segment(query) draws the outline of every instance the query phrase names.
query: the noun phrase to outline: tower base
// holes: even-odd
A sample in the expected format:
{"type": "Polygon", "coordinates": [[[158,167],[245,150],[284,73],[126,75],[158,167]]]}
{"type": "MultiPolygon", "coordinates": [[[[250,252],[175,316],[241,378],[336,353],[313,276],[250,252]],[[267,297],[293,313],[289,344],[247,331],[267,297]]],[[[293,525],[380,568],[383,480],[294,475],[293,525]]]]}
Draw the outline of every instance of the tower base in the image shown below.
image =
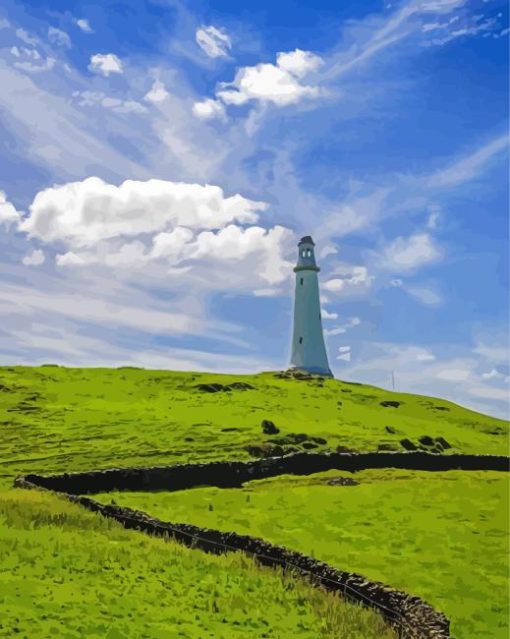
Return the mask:
{"type": "Polygon", "coordinates": [[[307,367],[309,368],[301,367],[291,367],[286,371],[290,376],[303,374],[308,375],[314,375],[331,378],[334,378],[334,376],[329,368],[325,369],[317,367],[307,367]]]}

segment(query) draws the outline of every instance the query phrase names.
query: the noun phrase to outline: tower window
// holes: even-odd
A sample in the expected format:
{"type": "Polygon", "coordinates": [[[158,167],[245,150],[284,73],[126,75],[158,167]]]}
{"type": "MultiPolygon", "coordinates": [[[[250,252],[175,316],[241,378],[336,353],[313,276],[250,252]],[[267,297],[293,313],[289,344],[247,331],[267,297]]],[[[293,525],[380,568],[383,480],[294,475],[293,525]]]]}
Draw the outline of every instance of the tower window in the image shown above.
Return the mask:
{"type": "Polygon", "coordinates": [[[303,342],[303,337],[300,337],[299,340],[299,344],[302,344],[303,342]]]}
{"type": "Polygon", "coordinates": [[[302,253],[302,257],[306,257],[306,249],[303,249],[301,255],[302,253]]]}
{"type": "Polygon", "coordinates": [[[304,280],[301,276],[300,281],[300,285],[303,285],[304,284],[304,280]]]}
{"type": "Polygon", "coordinates": [[[312,253],[311,249],[307,249],[307,256],[310,257],[311,257],[312,253]]]}

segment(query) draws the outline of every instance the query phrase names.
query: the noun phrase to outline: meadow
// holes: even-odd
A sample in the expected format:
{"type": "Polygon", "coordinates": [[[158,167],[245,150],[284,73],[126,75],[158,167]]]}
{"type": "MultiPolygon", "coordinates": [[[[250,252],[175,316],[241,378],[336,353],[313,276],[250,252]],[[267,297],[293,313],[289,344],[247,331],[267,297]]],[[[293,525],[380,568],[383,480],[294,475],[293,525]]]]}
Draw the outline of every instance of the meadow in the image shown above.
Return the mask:
{"type": "Polygon", "coordinates": [[[413,472],[390,469],[362,471],[354,474],[331,471],[307,477],[286,476],[250,482],[240,489],[200,488],[177,492],[137,493],[110,493],[96,496],[99,502],[114,499],[118,504],[148,512],[165,521],[187,522],[206,527],[254,535],[305,553],[342,568],[391,585],[421,597],[445,613],[452,623],[452,635],[458,639],[477,637],[503,639],[508,636],[508,563],[509,543],[507,525],[509,514],[508,480],[504,473],[450,471],[442,473],[413,472]]]}
{"type": "Polygon", "coordinates": [[[176,543],[125,530],[119,524],[90,513],[64,500],[44,492],[12,490],[0,494],[0,637],[89,639],[244,639],[250,637],[285,639],[291,636],[301,639],[334,639],[341,630],[343,636],[355,639],[392,639],[394,635],[377,614],[291,579],[274,570],[260,568],[240,553],[218,557],[187,549],[176,543]]]}
{"type": "MultiPolygon", "coordinates": [[[[447,455],[453,452],[508,454],[508,423],[463,408],[450,402],[335,380],[289,379],[270,372],[247,376],[131,369],[72,369],[45,365],[41,367],[0,367],[0,535],[1,605],[15,612],[0,623],[21,624],[19,637],[51,636],[50,620],[65,619],[69,637],[82,636],[87,618],[100,625],[97,637],[122,638],[134,622],[139,637],[166,636],[156,633],[167,626],[196,637],[207,627],[220,638],[224,622],[228,637],[261,636],[263,624],[254,630],[245,614],[222,621],[233,593],[246,583],[246,592],[260,593],[262,615],[271,601],[282,602],[269,610],[272,619],[269,637],[290,636],[277,633],[294,613],[302,620],[331,619],[331,627],[351,623],[351,615],[315,590],[286,601],[282,592],[295,592],[302,586],[284,581],[265,581],[271,574],[238,557],[212,558],[166,543],[170,561],[158,578],[164,542],[119,529],[73,507],[48,494],[35,507],[26,491],[10,490],[15,475],[33,473],[47,474],[116,467],[149,466],[211,460],[246,459],[301,450],[402,450],[414,447],[447,455]],[[104,601],[123,610],[124,600],[130,601],[121,617],[126,623],[110,629],[104,601]],[[38,636],[29,631],[36,618],[45,621],[38,636]],[[115,589],[112,582],[102,580],[111,573],[125,588],[115,589]],[[177,591],[183,602],[178,608],[168,604],[177,591]],[[24,622],[32,601],[38,604],[24,622]],[[192,608],[196,596],[200,610],[192,608]],[[200,591],[201,578],[208,587],[200,591]]],[[[425,598],[452,619],[455,638],[507,637],[505,610],[508,482],[501,473],[418,473],[390,471],[364,471],[354,476],[359,486],[328,485],[326,481],[347,475],[338,472],[302,478],[283,477],[252,483],[236,490],[198,489],[178,493],[102,496],[167,519],[250,533],[321,558],[342,569],[351,570],[425,598]]],[[[297,620],[291,635],[306,637],[312,625],[300,627],[297,620]]],[[[344,637],[370,637],[369,630],[344,630],[344,637]]],[[[259,619],[251,600],[238,605],[259,619]]],[[[380,618],[366,622],[374,629],[380,618]]]]}
{"type": "Polygon", "coordinates": [[[0,481],[8,484],[14,475],[32,472],[47,473],[139,465],[155,465],[219,459],[250,459],[250,450],[259,449],[281,453],[292,449],[335,450],[339,447],[350,450],[404,449],[400,441],[408,440],[416,446],[423,437],[444,437],[452,447],[443,453],[453,452],[506,454],[508,447],[508,423],[479,414],[443,400],[387,391],[379,388],[333,380],[300,380],[279,378],[273,373],[246,376],[131,369],[77,369],[49,366],[45,367],[0,367],[0,481]],[[240,382],[252,388],[210,392],[199,389],[204,385],[219,384],[224,387],[240,382]],[[263,433],[262,420],[272,420],[281,433],[271,436],[263,433]],[[303,435],[320,441],[293,442],[294,435],[303,435]],[[389,401],[399,403],[398,407],[380,405],[389,401]],[[276,440],[287,437],[288,443],[281,446],[276,440]]]}

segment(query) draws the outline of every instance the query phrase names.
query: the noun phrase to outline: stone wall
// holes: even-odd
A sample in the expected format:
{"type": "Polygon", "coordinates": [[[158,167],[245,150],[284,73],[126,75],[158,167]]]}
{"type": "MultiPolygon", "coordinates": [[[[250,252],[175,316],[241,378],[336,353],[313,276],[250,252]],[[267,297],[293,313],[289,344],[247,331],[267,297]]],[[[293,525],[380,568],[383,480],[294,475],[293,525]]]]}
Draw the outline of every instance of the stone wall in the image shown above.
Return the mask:
{"type": "Polygon", "coordinates": [[[113,491],[153,491],[160,490],[173,491],[204,485],[223,487],[237,487],[247,481],[277,476],[283,474],[306,475],[333,469],[353,472],[373,468],[394,468],[431,471],[462,470],[481,470],[508,471],[510,467],[509,457],[490,455],[464,455],[460,454],[438,455],[420,451],[408,452],[346,453],[298,453],[286,456],[248,461],[228,461],[204,463],[192,463],[161,467],[114,469],[47,476],[27,475],[26,479],[48,489],[75,494],[89,494],[113,491]]]}

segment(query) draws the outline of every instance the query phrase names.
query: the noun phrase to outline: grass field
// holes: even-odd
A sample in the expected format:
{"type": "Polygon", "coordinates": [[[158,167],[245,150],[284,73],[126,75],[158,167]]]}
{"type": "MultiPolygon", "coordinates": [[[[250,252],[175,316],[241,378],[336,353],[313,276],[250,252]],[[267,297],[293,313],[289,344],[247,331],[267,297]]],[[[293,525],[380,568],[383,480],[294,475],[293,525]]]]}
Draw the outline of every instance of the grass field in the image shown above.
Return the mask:
{"type": "Polygon", "coordinates": [[[348,603],[304,584],[290,580],[274,570],[260,568],[240,554],[218,557],[187,549],[177,544],[123,529],[119,525],[46,493],[13,490],[0,495],[0,637],[87,639],[232,639],[263,638],[336,639],[339,635],[356,639],[392,639],[393,634],[376,613],[348,603]]]}
{"type": "Polygon", "coordinates": [[[452,446],[451,451],[506,454],[508,447],[508,423],[473,412],[446,401],[391,392],[369,386],[344,383],[338,380],[310,381],[280,379],[271,373],[249,376],[235,376],[126,369],[71,369],[59,367],[0,367],[0,481],[9,482],[13,475],[31,472],[57,472],[118,466],[167,464],[193,460],[249,458],[246,446],[266,446],[276,439],[302,433],[327,440],[325,444],[307,443],[319,449],[335,449],[339,446],[356,450],[374,450],[381,445],[402,450],[400,441],[406,437],[416,444],[421,436],[444,437],[452,446]],[[239,381],[252,385],[253,389],[211,393],[199,391],[196,385],[214,383],[228,384],[239,381]],[[281,431],[278,436],[265,436],[260,426],[263,419],[272,420],[281,431]],[[381,401],[400,401],[398,408],[381,406],[381,401]]]}
{"type": "MultiPolygon", "coordinates": [[[[445,438],[451,446],[441,453],[460,452],[508,454],[508,423],[470,411],[443,400],[396,393],[337,380],[300,380],[279,378],[272,373],[244,376],[123,369],[73,369],[50,367],[0,367],[0,492],[0,499],[6,501],[0,548],[2,579],[13,556],[27,565],[17,572],[21,606],[30,606],[30,590],[38,580],[41,596],[53,588],[65,597],[50,612],[34,611],[54,620],[60,615],[70,623],[69,638],[82,634],[82,610],[111,596],[123,604],[118,590],[104,591],[98,576],[110,573],[95,561],[93,549],[105,543],[113,554],[121,549],[113,574],[120,574],[120,555],[132,562],[134,574],[124,575],[133,591],[152,578],[145,611],[133,603],[130,612],[145,621],[154,607],[173,615],[171,623],[205,624],[217,617],[210,611],[196,612],[186,605],[167,609],[158,598],[164,586],[153,578],[162,556],[158,540],[133,541],[137,548],[131,558],[127,543],[106,543],[109,535],[129,535],[117,529],[113,532],[85,523],[91,515],[73,516],[73,529],[50,522],[39,525],[43,506],[36,512],[22,490],[6,494],[16,474],[59,472],[225,459],[246,459],[255,453],[268,454],[283,450],[354,450],[401,449],[404,438],[419,446],[422,437],[445,438]],[[263,433],[262,420],[273,420],[280,432],[272,435],[263,433]],[[228,390],[212,392],[199,388],[203,384],[237,385],[228,390]],[[80,564],[79,542],[92,570],[80,564]],[[77,580],[80,596],[73,594],[70,579],[77,580]],[[78,565],[77,572],[66,573],[63,565],[78,565]],[[65,587],[57,586],[62,570],[65,587]]],[[[424,597],[453,619],[456,639],[476,637],[506,638],[504,607],[507,523],[504,519],[508,485],[500,473],[409,473],[365,471],[356,475],[360,486],[324,486],[322,477],[276,479],[252,484],[242,490],[203,489],[172,494],[129,496],[132,504],[166,518],[255,534],[320,557],[343,569],[350,569],[424,597]]],[[[173,555],[188,559],[165,574],[172,582],[170,592],[194,592],[186,575],[203,575],[205,559],[173,549],[173,555]]],[[[227,575],[238,575],[239,566],[222,563],[223,577],[209,567],[222,592],[227,597],[227,575]]],[[[232,637],[262,636],[241,618],[232,637]]],[[[257,573],[261,590],[269,596],[277,586],[267,583],[265,573],[257,573]]],[[[11,602],[14,582],[1,594],[11,602]]],[[[35,637],[25,624],[22,636],[35,637]]],[[[104,607],[96,620],[105,623],[104,607]]],[[[116,500],[126,504],[126,494],[116,500]]]]}
{"type": "Polygon", "coordinates": [[[443,473],[414,472],[397,470],[367,470],[352,475],[335,471],[302,478],[288,476],[251,482],[241,489],[202,488],[170,493],[110,493],[97,497],[101,502],[114,498],[117,503],[149,512],[162,520],[193,523],[197,525],[258,536],[314,556],[335,565],[423,597],[451,619],[453,636],[459,639],[485,638],[504,639],[508,638],[508,479],[504,473],[451,471],[443,473]],[[332,477],[348,477],[360,483],[352,486],[327,485],[332,477]]]}

